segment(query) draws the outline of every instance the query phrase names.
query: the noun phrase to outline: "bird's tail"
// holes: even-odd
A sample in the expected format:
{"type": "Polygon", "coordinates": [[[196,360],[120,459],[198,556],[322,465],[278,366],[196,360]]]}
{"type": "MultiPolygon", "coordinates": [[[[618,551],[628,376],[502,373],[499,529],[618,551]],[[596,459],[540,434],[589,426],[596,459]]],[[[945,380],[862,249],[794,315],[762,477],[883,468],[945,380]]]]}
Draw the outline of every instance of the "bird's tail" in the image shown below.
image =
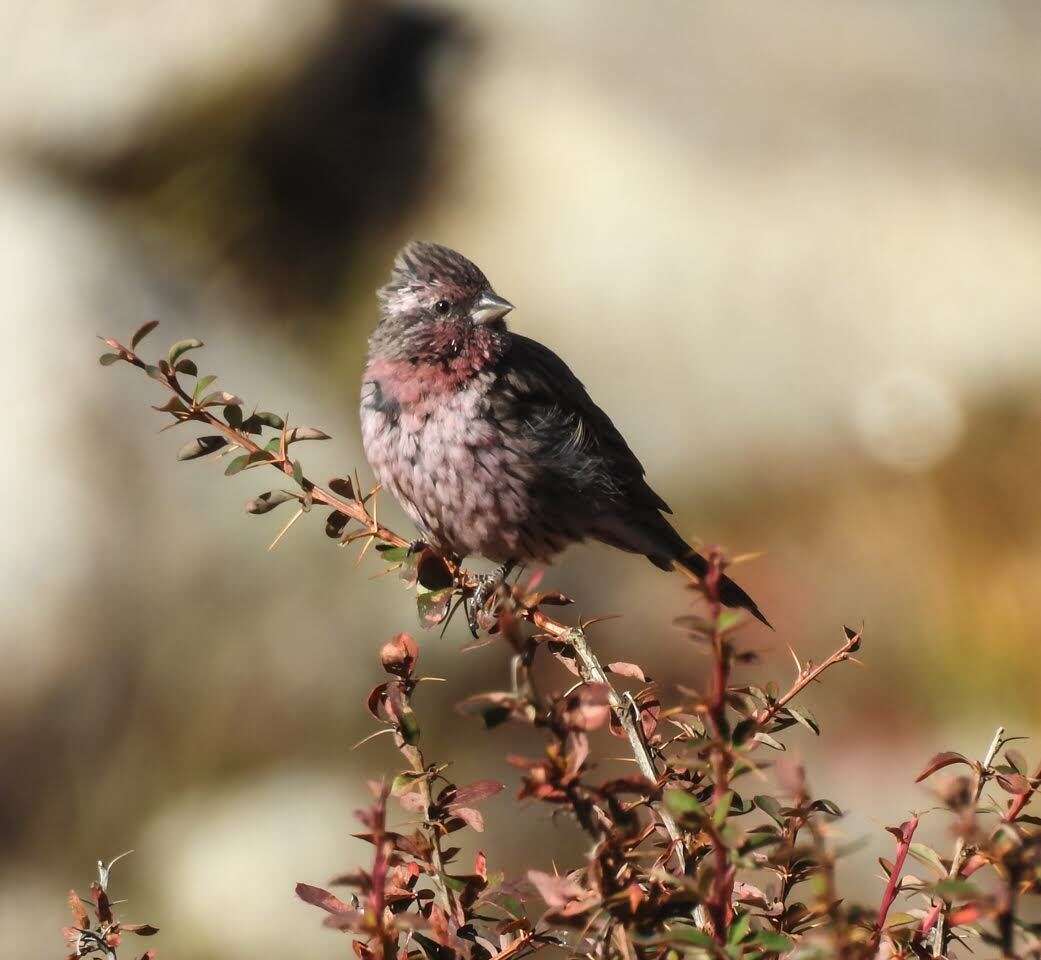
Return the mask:
{"type": "MultiPolygon", "coordinates": [[[[742,587],[725,575],[721,575],[719,583],[719,599],[727,607],[743,609],[772,630],[772,626],[755,602],[742,587]]],[[[673,561],[675,565],[701,580],[707,575],[709,567],[707,559],[688,546],[685,552],[673,561]]]]}
{"type": "MultiPolygon", "coordinates": [[[[656,511],[625,515],[607,515],[599,518],[594,534],[598,539],[627,551],[646,555],[650,561],[663,570],[669,570],[679,567],[700,580],[708,574],[709,564],[705,557],[695,551],[661,514],[656,511]]],[[[725,606],[743,609],[769,628],[774,629],[758,606],[740,586],[724,574],[719,581],[720,600],[725,606]]]]}

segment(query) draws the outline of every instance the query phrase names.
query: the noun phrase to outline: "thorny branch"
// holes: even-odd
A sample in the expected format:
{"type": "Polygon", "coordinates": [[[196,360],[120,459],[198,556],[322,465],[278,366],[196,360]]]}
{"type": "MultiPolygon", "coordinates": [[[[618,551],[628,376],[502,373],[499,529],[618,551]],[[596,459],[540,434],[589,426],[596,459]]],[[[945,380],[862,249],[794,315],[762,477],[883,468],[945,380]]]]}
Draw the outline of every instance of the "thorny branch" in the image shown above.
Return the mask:
{"type": "MultiPolygon", "coordinates": [[[[176,366],[164,361],[157,365],[149,365],[135,352],[112,338],[103,338],[120,358],[144,371],[173,394],[186,407],[183,414],[171,410],[179,420],[197,421],[216,430],[233,445],[242,449],[260,464],[270,465],[296,481],[304,492],[304,506],[319,502],[360,523],[364,531],[352,535],[346,542],[363,537],[399,548],[408,548],[411,542],[378,523],[365,504],[376,491],[363,498],[341,496],[303,476],[298,463],[288,455],[287,424],[283,423],[277,452],[269,451],[256,442],[245,432],[211,413],[199,398],[189,394],[178,382],[176,366]]],[[[528,621],[544,634],[568,643],[575,649],[586,675],[585,681],[605,684],[616,720],[625,732],[635,759],[642,773],[654,783],[659,775],[639,727],[639,720],[614,687],[588,642],[583,629],[555,620],[539,608],[515,604],[511,612],[520,619],[528,621]]],[[[460,566],[453,565],[452,558],[443,558],[452,568],[456,586],[465,592],[474,590],[480,582],[478,577],[460,566]]],[[[679,829],[667,810],[659,809],[662,822],[675,847],[675,856],[683,867],[683,852],[679,829]]],[[[238,398],[224,396],[222,401],[238,398]]]]}
{"type": "MultiPolygon", "coordinates": [[[[982,762],[975,768],[971,802],[973,809],[979,801],[985,784],[991,775],[991,766],[1000,747],[1005,733],[1005,727],[998,726],[982,762]]],[[[948,931],[946,914],[942,906],[936,918],[933,945],[933,957],[938,958],[946,955],[948,931]]],[[[965,836],[958,836],[948,875],[948,880],[957,880],[960,876],[968,854],[965,836]]]]}
{"type": "MultiPolygon", "coordinates": [[[[835,802],[811,797],[801,768],[777,763],[784,803],[772,794],[741,796],[741,777],[763,776],[762,748],[786,749],[775,737],[797,723],[819,735],[817,720],[794,700],[832,666],[855,658],[862,636],[847,627],[843,644],[819,665],[797,662],[791,687],[779,697],[774,686],[733,686],[733,667],[756,660],[733,640],[740,620],[720,607],[718,587],[726,560],[712,549],[706,576],[695,584],[710,612],[677,620],[713,657],[709,692],[675,688],[688,699],[664,707],[651,686],[634,695],[617,690],[609,673],[649,682],[638,663],[602,664],[588,642],[585,621],[574,627],[549,616],[543,606],[571,602],[561,595],[503,585],[477,619],[488,633],[500,632],[515,648],[512,690],[475,695],[466,702],[491,727],[508,720],[540,727],[548,734],[541,758],[507,757],[524,772],[519,799],[532,799],[573,816],[595,841],[582,867],[565,872],[527,874],[548,910],[533,922],[523,901],[529,892],[490,874],[480,852],[470,873],[458,873],[459,848],[445,838],[464,827],[482,831],[482,814],[471,806],[504,788],[490,779],[459,787],[423,756],[410,696],[422,678],[412,675],[419,647],[404,633],[382,647],[381,662],[391,678],[369,693],[369,711],[387,726],[408,766],[390,784],[378,786],[375,806],[359,813],[375,852],[372,867],[335,880],[359,891],[349,903],[306,883],[297,887],[300,897],[326,911],[328,924],[352,934],[359,960],[519,960],[552,943],[588,960],[769,960],[783,956],[907,960],[940,951],[986,920],[998,931],[977,931],[1007,957],[1041,960],[1041,928],[1017,917],[1018,901],[1041,890],[1041,821],[1022,812],[1041,784],[1041,765],[1031,777],[1021,756],[996,765],[1004,730],[999,730],[982,765],[952,752],[935,756],[919,780],[954,762],[972,766],[975,775],[944,789],[948,809],[963,815],[960,838],[950,865],[922,843],[912,842],[917,816],[894,829],[899,841],[895,864],[882,863],[888,880],[877,911],[851,905],[837,891],[831,823],[843,815],[835,802]],[[640,774],[596,782],[589,734],[606,724],[608,715],[627,740],[640,774]],[[531,673],[536,649],[547,649],[582,681],[562,694],[539,695],[531,673]],[[983,785],[992,778],[1012,796],[994,831],[986,836],[975,823],[983,785]],[[422,820],[411,836],[386,827],[386,803],[391,795],[422,820]],[[996,893],[966,892],[965,877],[989,864],[998,876],[996,893]],[[908,855],[933,865],[942,879],[932,884],[902,874],[908,855]],[[899,896],[925,897],[928,909],[903,915],[890,910],[899,896]],[[746,881],[749,870],[777,878],[769,891],[746,881]],[[534,632],[515,629],[517,621],[532,625],[534,632]]],[[[201,377],[186,352],[203,344],[182,340],[155,366],[142,360],[135,348],[155,323],[136,332],[129,348],[110,338],[103,365],[122,360],[144,371],[172,394],[161,410],[177,423],[196,422],[215,432],[183,447],[181,459],[238,451],[225,473],[271,465],[297,487],[259,495],[246,509],[259,514],[292,500],[299,508],[274,542],[316,504],[330,509],[325,532],[345,545],[364,540],[363,552],[374,543],[417,591],[421,618],[427,626],[450,620],[453,601],[472,596],[481,580],[454,559],[419,551],[376,519],[375,490],[363,496],[356,477],[320,486],[306,477],[290,449],[296,441],[328,439],[320,430],[290,426],[274,413],[243,414],[241,399],[223,391],[205,392],[215,378],[201,377]],[[191,394],[177,376],[197,377],[191,394]],[[264,426],[279,433],[264,445],[264,426]]]]}

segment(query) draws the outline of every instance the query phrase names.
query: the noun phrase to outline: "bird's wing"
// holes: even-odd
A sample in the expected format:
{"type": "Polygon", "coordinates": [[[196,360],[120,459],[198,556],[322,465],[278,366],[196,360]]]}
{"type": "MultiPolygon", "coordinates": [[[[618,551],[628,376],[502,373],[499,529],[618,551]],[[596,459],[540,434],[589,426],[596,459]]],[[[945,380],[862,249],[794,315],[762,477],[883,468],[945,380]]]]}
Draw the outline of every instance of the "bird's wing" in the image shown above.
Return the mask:
{"type": "Polygon", "coordinates": [[[511,334],[511,344],[500,365],[498,386],[493,392],[492,413],[509,435],[517,436],[553,485],[590,498],[594,504],[613,503],[631,508],[670,512],[666,503],[645,483],[643,466],[605,412],[596,405],[572,370],[550,349],[530,338],[511,334]]]}

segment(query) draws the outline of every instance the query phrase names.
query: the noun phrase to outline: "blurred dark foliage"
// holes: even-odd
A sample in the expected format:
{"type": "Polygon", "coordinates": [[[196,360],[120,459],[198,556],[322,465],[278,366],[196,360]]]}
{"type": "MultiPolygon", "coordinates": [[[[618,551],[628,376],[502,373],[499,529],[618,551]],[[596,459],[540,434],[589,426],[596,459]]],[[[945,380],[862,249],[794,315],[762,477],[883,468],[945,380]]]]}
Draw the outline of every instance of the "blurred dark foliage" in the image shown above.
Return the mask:
{"type": "Polygon", "coordinates": [[[421,204],[436,165],[437,117],[432,89],[437,61],[470,48],[472,41],[452,14],[438,9],[367,3],[345,6],[339,20],[299,68],[269,88],[249,84],[170,115],[163,114],[124,151],[87,166],[69,168],[80,161],[65,155],[45,159],[117,204],[129,204],[188,234],[217,262],[235,265],[253,293],[278,305],[326,307],[337,300],[350,273],[345,269],[365,239],[392,228],[421,204]]]}

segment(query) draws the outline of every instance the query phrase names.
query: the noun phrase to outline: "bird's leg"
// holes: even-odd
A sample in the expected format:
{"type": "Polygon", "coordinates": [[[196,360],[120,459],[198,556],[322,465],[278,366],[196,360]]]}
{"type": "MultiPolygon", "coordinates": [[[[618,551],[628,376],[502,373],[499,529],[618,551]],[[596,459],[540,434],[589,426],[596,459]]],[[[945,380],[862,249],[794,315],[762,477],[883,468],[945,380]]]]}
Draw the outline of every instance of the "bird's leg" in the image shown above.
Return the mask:
{"type": "Polygon", "coordinates": [[[517,561],[510,560],[502,564],[493,574],[482,574],[477,577],[478,583],[472,594],[466,599],[466,609],[467,621],[474,639],[478,638],[478,615],[483,609],[487,602],[505,581],[516,565],[517,561]]]}

